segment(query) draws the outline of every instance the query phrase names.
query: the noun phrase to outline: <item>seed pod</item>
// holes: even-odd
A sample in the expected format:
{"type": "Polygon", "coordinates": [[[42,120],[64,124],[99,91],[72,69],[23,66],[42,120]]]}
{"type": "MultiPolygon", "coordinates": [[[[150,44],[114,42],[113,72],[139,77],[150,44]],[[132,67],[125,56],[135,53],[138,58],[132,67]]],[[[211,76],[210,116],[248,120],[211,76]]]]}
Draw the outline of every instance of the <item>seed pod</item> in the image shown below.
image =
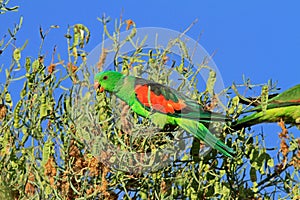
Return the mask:
{"type": "Polygon", "coordinates": [[[42,165],[44,166],[47,162],[52,152],[53,147],[54,143],[50,140],[48,139],[45,143],[43,147],[42,154],[43,158],[42,156],[42,165]]]}
{"type": "Polygon", "coordinates": [[[41,118],[47,116],[47,106],[48,108],[46,101],[46,95],[47,94],[43,93],[40,98],[41,98],[40,114],[40,116],[41,118]]]}
{"type": "Polygon", "coordinates": [[[14,56],[14,59],[16,62],[20,60],[21,58],[21,50],[18,48],[17,47],[14,51],[13,58],[14,56]]]}
{"type": "Polygon", "coordinates": [[[267,109],[268,99],[268,86],[266,85],[262,87],[261,96],[261,104],[262,110],[264,113],[267,109]]]}
{"type": "Polygon", "coordinates": [[[29,72],[31,65],[31,60],[28,56],[26,59],[25,67],[27,74],[29,72]]]}
{"type": "Polygon", "coordinates": [[[22,100],[26,95],[27,93],[27,82],[25,82],[23,88],[20,93],[20,96],[22,100]]]}
{"type": "Polygon", "coordinates": [[[82,48],[83,48],[85,43],[86,45],[89,41],[90,36],[90,32],[88,28],[82,24],[78,24],[74,25],[74,30],[73,28],[74,33],[73,38],[73,47],[74,47],[78,45],[79,45],[81,49],[82,48]]]}
{"type": "Polygon", "coordinates": [[[208,93],[212,96],[214,95],[214,87],[216,80],[216,72],[212,70],[210,70],[209,75],[209,77],[206,84],[206,89],[208,93]]]}
{"type": "Polygon", "coordinates": [[[78,58],[78,55],[77,48],[75,47],[73,47],[72,52],[72,54],[75,59],[75,62],[78,58]]]}
{"type": "Polygon", "coordinates": [[[13,105],[13,104],[11,96],[9,92],[7,92],[5,96],[5,101],[10,107],[11,109],[13,105]]]}
{"type": "Polygon", "coordinates": [[[14,110],[14,115],[13,113],[14,119],[14,127],[16,128],[20,128],[19,119],[20,121],[20,115],[19,115],[21,107],[22,107],[23,103],[23,99],[21,99],[17,104],[14,110]]]}
{"type": "Polygon", "coordinates": [[[34,72],[38,70],[40,65],[40,64],[39,60],[35,60],[34,62],[33,60],[32,67],[34,72]]]}
{"type": "Polygon", "coordinates": [[[16,70],[20,70],[21,66],[20,63],[21,53],[21,49],[20,48],[16,48],[13,53],[13,57],[16,63],[17,63],[18,69],[16,70]]]}

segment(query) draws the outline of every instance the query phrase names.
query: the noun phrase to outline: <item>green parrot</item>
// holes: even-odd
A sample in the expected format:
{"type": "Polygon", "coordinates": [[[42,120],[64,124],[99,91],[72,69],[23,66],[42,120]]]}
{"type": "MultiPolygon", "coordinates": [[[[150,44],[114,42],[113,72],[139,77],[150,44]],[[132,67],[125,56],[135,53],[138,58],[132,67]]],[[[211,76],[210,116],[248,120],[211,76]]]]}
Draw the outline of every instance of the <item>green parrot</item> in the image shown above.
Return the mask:
{"type": "Polygon", "coordinates": [[[263,123],[279,122],[281,118],[285,123],[300,126],[300,84],[299,84],[268,100],[266,110],[262,111],[262,106],[260,105],[251,109],[245,112],[256,112],[232,123],[231,127],[234,129],[239,129],[243,127],[248,127],[256,124],[263,123]]]}
{"type": "Polygon", "coordinates": [[[134,112],[143,117],[150,119],[155,124],[162,128],[165,124],[177,125],[193,135],[195,137],[203,141],[211,147],[216,149],[226,156],[230,157],[234,154],[234,150],[226,145],[209,131],[202,123],[205,123],[213,121],[224,121],[225,117],[218,113],[214,113],[209,111],[205,111],[197,102],[179,93],[173,89],[157,83],[144,79],[132,76],[126,76],[118,72],[112,71],[104,71],[95,75],[95,79],[94,88],[101,92],[105,91],[113,93],[119,98],[128,104],[134,112]]]}

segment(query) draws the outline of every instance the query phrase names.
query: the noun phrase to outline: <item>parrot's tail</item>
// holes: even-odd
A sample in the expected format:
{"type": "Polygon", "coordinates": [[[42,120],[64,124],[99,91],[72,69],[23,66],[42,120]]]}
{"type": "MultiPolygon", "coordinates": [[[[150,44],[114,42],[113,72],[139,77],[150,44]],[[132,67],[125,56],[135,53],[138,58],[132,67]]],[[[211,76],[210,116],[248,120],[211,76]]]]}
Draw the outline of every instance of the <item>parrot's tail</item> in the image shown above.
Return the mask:
{"type": "Polygon", "coordinates": [[[180,118],[180,120],[177,120],[177,124],[182,128],[188,132],[192,134],[198,139],[202,140],[203,141],[210,146],[215,149],[219,151],[223,154],[227,156],[232,158],[233,156],[231,155],[235,154],[235,151],[231,148],[229,147],[225,144],[208,130],[204,125],[196,121],[191,120],[187,119],[180,118]]]}

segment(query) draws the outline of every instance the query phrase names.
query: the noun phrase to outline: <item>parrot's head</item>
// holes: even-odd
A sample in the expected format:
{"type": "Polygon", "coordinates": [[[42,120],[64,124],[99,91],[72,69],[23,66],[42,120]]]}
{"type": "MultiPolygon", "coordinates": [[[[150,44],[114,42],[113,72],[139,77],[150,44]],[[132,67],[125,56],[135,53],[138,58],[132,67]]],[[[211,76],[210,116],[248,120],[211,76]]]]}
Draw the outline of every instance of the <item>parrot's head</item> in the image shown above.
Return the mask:
{"type": "Polygon", "coordinates": [[[106,91],[110,92],[114,92],[117,85],[120,84],[120,80],[121,80],[123,76],[124,75],[120,73],[115,71],[105,71],[96,74],[94,80],[94,87],[95,89],[100,91],[101,92],[106,91]]]}

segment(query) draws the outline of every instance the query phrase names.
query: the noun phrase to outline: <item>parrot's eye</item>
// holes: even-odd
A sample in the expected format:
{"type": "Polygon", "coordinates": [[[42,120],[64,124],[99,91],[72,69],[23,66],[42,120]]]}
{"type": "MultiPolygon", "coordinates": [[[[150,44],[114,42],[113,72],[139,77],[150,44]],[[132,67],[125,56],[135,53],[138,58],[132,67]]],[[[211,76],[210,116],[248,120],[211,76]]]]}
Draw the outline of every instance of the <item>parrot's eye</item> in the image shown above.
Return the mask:
{"type": "Polygon", "coordinates": [[[103,79],[103,80],[107,80],[108,78],[108,76],[104,76],[103,79]]]}

